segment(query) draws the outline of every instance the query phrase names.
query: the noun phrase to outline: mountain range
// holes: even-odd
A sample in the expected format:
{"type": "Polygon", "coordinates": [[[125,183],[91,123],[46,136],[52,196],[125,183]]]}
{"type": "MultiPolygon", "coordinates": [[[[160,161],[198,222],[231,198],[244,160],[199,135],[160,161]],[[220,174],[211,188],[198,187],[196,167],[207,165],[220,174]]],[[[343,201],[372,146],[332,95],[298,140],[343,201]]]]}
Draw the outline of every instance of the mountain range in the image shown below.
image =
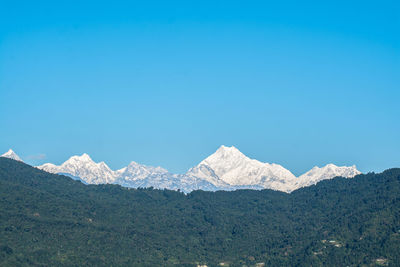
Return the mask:
{"type": "MultiPolygon", "coordinates": [[[[118,170],[111,170],[105,162],[95,163],[86,152],[80,156],[73,156],[60,165],[48,163],[36,167],[48,172],[67,175],[88,184],[119,184],[125,187],[140,188],[152,187],[164,189],[180,190],[187,193],[196,190],[214,191],[221,190],[250,189],[271,189],[286,192],[291,192],[299,188],[309,186],[324,180],[339,177],[352,178],[361,173],[354,165],[349,167],[345,166],[340,167],[333,164],[329,164],[321,168],[315,167],[301,176],[297,177],[279,164],[264,163],[254,159],[250,159],[234,147],[221,146],[217,151],[183,174],[174,174],[163,168],[143,165],[132,161],[128,166],[118,170]]],[[[1,156],[22,161],[16,153],[11,149],[1,156]]]]}

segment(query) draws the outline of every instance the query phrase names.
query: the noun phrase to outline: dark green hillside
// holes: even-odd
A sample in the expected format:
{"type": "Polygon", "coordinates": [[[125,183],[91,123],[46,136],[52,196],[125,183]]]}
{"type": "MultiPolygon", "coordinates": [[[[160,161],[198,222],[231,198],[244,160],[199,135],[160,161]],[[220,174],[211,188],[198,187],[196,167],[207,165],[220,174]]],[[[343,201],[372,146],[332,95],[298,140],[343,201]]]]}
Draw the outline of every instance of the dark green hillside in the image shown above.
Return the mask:
{"type": "Polygon", "coordinates": [[[376,266],[383,265],[400,266],[400,169],[392,169],[379,174],[361,175],[354,179],[336,179],[322,182],[317,185],[299,190],[289,194],[267,190],[260,191],[242,190],[231,192],[210,192],[196,191],[186,195],[176,191],[145,189],[128,189],[115,185],[85,185],[68,177],[50,174],[13,160],[0,157],[0,266],[195,266],[200,263],[214,266],[223,263],[233,266],[255,266],[258,262],[268,266],[376,266]]]}

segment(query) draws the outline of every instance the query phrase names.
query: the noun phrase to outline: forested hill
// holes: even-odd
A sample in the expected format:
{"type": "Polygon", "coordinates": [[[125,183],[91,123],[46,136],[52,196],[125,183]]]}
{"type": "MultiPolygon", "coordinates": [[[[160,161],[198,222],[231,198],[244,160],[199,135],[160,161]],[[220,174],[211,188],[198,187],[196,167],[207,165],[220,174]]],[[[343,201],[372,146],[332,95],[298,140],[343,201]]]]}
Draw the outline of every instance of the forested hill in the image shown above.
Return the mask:
{"type": "Polygon", "coordinates": [[[195,191],[187,195],[176,191],[145,189],[129,189],[114,185],[86,185],[67,177],[47,173],[20,162],[0,157],[0,266],[194,266],[198,264],[234,266],[280,266],[374,266],[382,265],[400,266],[400,169],[391,169],[379,174],[360,175],[353,179],[338,178],[321,182],[316,185],[298,190],[290,194],[268,190],[240,190],[232,192],[211,192],[195,191]]]}

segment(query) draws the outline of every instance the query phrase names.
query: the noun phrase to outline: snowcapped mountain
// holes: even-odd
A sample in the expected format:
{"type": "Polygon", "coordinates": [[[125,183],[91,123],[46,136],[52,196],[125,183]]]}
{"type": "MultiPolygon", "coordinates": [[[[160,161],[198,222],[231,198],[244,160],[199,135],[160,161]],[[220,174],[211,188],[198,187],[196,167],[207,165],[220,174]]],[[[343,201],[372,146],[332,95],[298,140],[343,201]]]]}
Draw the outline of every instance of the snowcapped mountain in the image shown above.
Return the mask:
{"type": "Polygon", "coordinates": [[[102,184],[113,183],[116,178],[115,172],[110,169],[104,162],[97,163],[92,160],[89,155],[85,153],[80,156],[73,156],[59,166],[49,163],[36,167],[38,168],[51,173],[60,173],[69,174],[73,176],[81,178],[85,182],[89,184],[102,184]]]}
{"type": "Polygon", "coordinates": [[[212,184],[204,180],[198,178],[180,174],[175,174],[167,172],[155,172],[153,173],[149,172],[147,176],[143,176],[123,175],[118,178],[114,183],[127,187],[137,188],[142,187],[142,188],[151,187],[159,189],[163,189],[165,188],[173,190],[180,190],[187,193],[196,190],[215,191],[219,189],[212,184]]]}
{"type": "Polygon", "coordinates": [[[119,184],[126,187],[138,188],[139,187],[152,187],[161,189],[166,188],[174,190],[180,189],[184,192],[190,192],[199,189],[210,191],[214,191],[218,189],[213,184],[195,177],[189,177],[185,175],[173,174],[162,168],[143,165],[132,161],[128,166],[116,171],[111,170],[104,162],[97,163],[92,160],[89,155],[85,154],[79,156],[73,156],[65,162],[59,166],[49,163],[36,167],[47,172],[67,175],[75,179],[79,179],[83,182],[89,184],[119,184]]]}
{"type": "Polygon", "coordinates": [[[283,191],[290,191],[297,178],[288,170],[277,164],[264,163],[247,157],[236,148],[232,146],[232,147],[221,146],[216,152],[201,162],[195,167],[189,170],[187,175],[202,178],[217,186],[258,186],[260,187],[283,191]]]}
{"type": "Polygon", "coordinates": [[[335,177],[339,177],[352,178],[357,175],[362,173],[357,170],[355,165],[349,167],[345,166],[340,167],[333,164],[328,164],[321,168],[316,166],[309,171],[302,175],[297,178],[296,185],[296,189],[302,187],[309,186],[317,183],[322,180],[331,179],[335,177]]]}
{"type": "Polygon", "coordinates": [[[157,176],[165,174],[169,173],[168,172],[167,170],[160,167],[155,167],[143,165],[132,161],[128,166],[118,171],[120,175],[118,175],[120,179],[131,180],[141,180],[145,179],[150,176],[154,175],[157,176]]]}
{"type": "MultiPolygon", "coordinates": [[[[261,162],[247,157],[236,148],[232,147],[221,146],[217,151],[192,168],[185,174],[174,174],[160,167],[154,167],[132,162],[126,167],[115,171],[111,169],[103,162],[95,163],[86,152],[80,156],[73,156],[59,166],[49,163],[36,167],[48,172],[67,175],[88,184],[119,184],[126,187],[152,187],[162,189],[164,188],[186,192],[190,192],[198,189],[207,191],[245,189],[272,189],[287,192],[291,192],[299,188],[312,185],[324,180],[339,176],[347,178],[351,178],[361,173],[354,166],[348,167],[344,166],[340,167],[333,164],[329,164],[321,168],[315,167],[299,177],[294,176],[291,172],[280,165],[261,162]]],[[[23,161],[11,149],[1,156],[23,161]]]]}
{"type": "Polygon", "coordinates": [[[21,158],[11,149],[10,149],[5,153],[0,156],[0,157],[4,157],[19,161],[23,162],[21,158]]]}

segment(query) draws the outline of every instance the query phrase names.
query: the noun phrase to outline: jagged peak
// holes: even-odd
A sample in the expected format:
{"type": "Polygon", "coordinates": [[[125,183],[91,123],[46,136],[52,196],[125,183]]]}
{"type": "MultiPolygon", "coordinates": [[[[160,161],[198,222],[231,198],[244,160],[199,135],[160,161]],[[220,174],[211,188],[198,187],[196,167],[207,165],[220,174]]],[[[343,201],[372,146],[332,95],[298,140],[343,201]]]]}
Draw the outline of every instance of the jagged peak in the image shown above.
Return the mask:
{"type": "Polygon", "coordinates": [[[103,161],[98,163],[97,164],[97,165],[103,168],[105,168],[109,170],[111,170],[107,164],[103,161]]]}
{"type": "Polygon", "coordinates": [[[77,161],[75,160],[82,161],[87,161],[94,162],[91,158],[87,153],[83,153],[83,154],[79,156],[80,155],[75,155],[69,158],[66,162],[71,161],[69,160],[77,161]]]}
{"type": "Polygon", "coordinates": [[[80,157],[80,158],[85,159],[91,160],[91,158],[87,153],[83,153],[80,157]]]}
{"type": "Polygon", "coordinates": [[[10,148],[7,152],[2,155],[7,154],[17,154],[10,148]]]}
{"type": "Polygon", "coordinates": [[[131,161],[129,165],[122,169],[129,170],[133,169],[142,168],[147,169],[160,172],[168,172],[167,170],[159,166],[155,167],[156,166],[149,166],[135,162],[136,161],[131,161]]]}
{"type": "Polygon", "coordinates": [[[311,170],[307,171],[307,172],[319,170],[324,169],[333,168],[337,168],[339,167],[334,164],[330,163],[328,164],[327,164],[321,167],[317,166],[314,166],[311,170]]]}
{"type": "Polygon", "coordinates": [[[199,164],[206,164],[212,162],[227,161],[231,160],[246,159],[250,159],[246,156],[234,146],[229,147],[222,145],[212,154],[205,159],[199,164]]]}
{"type": "Polygon", "coordinates": [[[326,165],[322,168],[326,167],[325,168],[331,167],[332,168],[337,168],[338,166],[332,163],[330,163],[326,165]]]}
{"type": "Polygon", "coordinates": [[[142,165],[134,161],[132,161],[127,165],[130,166],[140,166],[142,165]]]}
{"type": "Polygon", "coordinates": [[[336,176],[340,176],[348,178],[351,178],[361,173],[358,169],[357,171],[356,165],[348,166],[338,166],[334,164],[330,163],[322,167],[321,167],[316,166],[302,175],[298,177],[300,182],[302,180],[309,180],[310,176],[311,178],[312,176],[313,180],[319,180],[322,176],[324,179],[329,178],[333,178],[336,176]]]}
{"type": "Polygon", "coordinates": [[[234,146],[228,146],[222,145],[216,151],[186,173],[181,175],[170,173],[165,169],[159,167],[147,166],[134,161],[130,162],[128,166],[115,171],[109,168],[105,162],[95,163],[87,153],[80,155],[73,156],[59,166],[52,164],[46,164],[37,167],[47,171],[57,173],[67,173],[79,177],[88,183],[112,183],[141,181],[145,179],[154,179],[153,183],[161,179],[170,179],[169,182],[174,183],[179,175],[185,182],[189,181],[201,181],[210,183],[219,188],[227,188],[230,186],[236,186],[268,188],[288,192],[292,191],[297,188],[314,184],[325,179],[330,179],[339,176],[351,178],[360,173],[354,165],[350,167],[346,166],[339,167],[332,163],[327,164],[322,167],[315,166],[306,173],[296,178],[291,172],[280,165],[275,163],[264,163],[246,156],[234,146]]]}
{"type": "Polygon", "coordinates": [[[340,169],[342,168],[353,169],[357,170],[356,165],[346,166],[339,166],[332,163],[329,163],[321,167],[317,166],[315,166],[310,170],[326,169],[340,169]]]}
{"type": "Polygon", "coordinates": [[[10,148],[7,152],[1,155],[1,157],[4,157],[12,159],[19,161],[23,162],[22,161],[22,159],[10,148]]]}
{"type": "Polygon", "coordinates": [[[215,153],[221,153],[238,154],[244,154],[238,149],[236,147],[232,146],[228,147],[230,146],[221,145],[217,150],[215,153]]]}

